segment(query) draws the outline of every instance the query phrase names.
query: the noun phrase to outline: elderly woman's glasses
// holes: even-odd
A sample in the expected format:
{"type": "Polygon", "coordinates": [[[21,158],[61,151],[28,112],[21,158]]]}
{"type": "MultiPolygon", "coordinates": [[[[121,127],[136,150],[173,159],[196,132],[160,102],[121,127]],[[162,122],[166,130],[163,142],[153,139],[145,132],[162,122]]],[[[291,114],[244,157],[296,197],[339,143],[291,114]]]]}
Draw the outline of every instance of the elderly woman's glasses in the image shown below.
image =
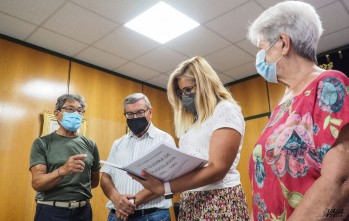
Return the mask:
{"type": "Polygon", "coordinates": [[[139,110],[136,112],[128,112],[124,113],[125,117],[128,119],[133,119],[136,115],[138,119],[140,117],[145,117],[145,114],[147,110],[150,110],[148,109],[146,110],[139,110]]]}
{"type": "Polygon", "coordinates": [[[176,92],[177,94],[180,98],[184,95],[188,95],[191,94],[193,89],[196,85],[195,83],[194,85],[186,87],[185,87],[181,90],[182,89],[178,89],[176,92]]]}

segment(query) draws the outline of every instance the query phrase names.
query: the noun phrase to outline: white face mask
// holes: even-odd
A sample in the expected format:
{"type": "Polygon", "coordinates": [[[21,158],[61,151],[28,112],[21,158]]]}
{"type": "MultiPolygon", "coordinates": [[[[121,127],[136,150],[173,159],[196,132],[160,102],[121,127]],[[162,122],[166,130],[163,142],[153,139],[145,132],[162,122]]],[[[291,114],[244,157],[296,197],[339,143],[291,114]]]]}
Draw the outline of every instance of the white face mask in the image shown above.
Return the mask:
{"type": "Polygon", "coordinates": [[[274,63],[270,64],[265,61],[266,52],[274,45],[279,38],[278,36],[267,49],[262,49],[257,53],[256,58],[256,69],[259,74],[267,81],[273,83],[278,83],[277,79],[276,66],[277,62],[283,57],[283,55],[274,63]]]}

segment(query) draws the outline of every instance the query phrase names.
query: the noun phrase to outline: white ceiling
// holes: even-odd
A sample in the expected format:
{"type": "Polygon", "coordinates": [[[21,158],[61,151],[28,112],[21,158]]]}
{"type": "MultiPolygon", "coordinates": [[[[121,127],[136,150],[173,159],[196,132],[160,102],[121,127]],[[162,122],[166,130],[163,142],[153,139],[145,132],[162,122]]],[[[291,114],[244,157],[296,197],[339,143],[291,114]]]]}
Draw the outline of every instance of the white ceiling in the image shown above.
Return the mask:
{"type": "MultiPolygon", "coordinates": [[[[256,49],[246,38],[248,24],[252,21],[264,10],[279,1],[273,0],[162,0],[200,23],[200,26],[162,45],[125,27],[125,23],[157,3],[161,0],[0,0],[0,33],[56,52],[115,72],[166,89],[169,74],[174,70],[179,63],[188,58],[197,55],[204,56],[217,72],[224,84],[256,74],[254,64],[256,49]]],[[[349,44],[349,0],[305,0],[317,8],[325,30],[317,52],[320,53],[349,44]]]]}

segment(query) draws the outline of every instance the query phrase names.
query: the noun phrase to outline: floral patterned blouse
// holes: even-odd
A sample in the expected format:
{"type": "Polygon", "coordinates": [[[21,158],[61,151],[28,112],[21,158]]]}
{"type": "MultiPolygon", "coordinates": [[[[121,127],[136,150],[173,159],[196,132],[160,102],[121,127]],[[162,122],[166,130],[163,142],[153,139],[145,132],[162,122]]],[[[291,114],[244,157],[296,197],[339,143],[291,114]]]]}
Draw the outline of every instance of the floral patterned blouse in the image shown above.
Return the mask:
{"type": "MultiPolygon", "coordinates": [[[[342,127],[349,123],[349,80],[342,72],[330,70],[324,72],[308,85],[301,94],[283,103],[276,107],[271,116],[267,125],[255,146],[249,162],[249,170],[253,193],[253,213],[255,221],[268,220],[286,220],[291,214],[302,198],[305,193],[320,176],[322,161],[324,157],[336,140],[342,127]]],[[[339,211],[332,211],[332,215],[341,215],[339,211]]],[[[342,214],[344,219],[346,214],[342,214]]]]}

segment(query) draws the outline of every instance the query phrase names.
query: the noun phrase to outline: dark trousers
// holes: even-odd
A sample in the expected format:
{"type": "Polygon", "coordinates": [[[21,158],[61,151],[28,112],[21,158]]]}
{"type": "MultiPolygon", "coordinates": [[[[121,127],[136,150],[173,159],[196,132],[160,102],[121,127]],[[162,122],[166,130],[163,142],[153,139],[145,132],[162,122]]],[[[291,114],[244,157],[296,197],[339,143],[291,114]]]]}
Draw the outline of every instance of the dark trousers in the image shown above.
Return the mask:
{"type": "Polygon", "coordinates": [[[92,221],[92,211],[90,203],[87,203],[86,206],[72,209],[59,207],[51,206],[49,205],[37,204],[36,208],[36,212],[35,216],[34,221],[92,221]]]}
{"type": "MultiPolygon", "coordinates": [[[[140,212],[141,211],[136,212],[134,215],[130,215],[128,218],[128,221],[170,221],[170,214],[169,209],[158,209],[157,211],[147,214],[138,214],[140,215],[136,214],[140,212]]],[[[124,221],[121,219],[117,219],[115,214],[116,213],[111,211],[108,216],[107,221],[124,221]]]]}

